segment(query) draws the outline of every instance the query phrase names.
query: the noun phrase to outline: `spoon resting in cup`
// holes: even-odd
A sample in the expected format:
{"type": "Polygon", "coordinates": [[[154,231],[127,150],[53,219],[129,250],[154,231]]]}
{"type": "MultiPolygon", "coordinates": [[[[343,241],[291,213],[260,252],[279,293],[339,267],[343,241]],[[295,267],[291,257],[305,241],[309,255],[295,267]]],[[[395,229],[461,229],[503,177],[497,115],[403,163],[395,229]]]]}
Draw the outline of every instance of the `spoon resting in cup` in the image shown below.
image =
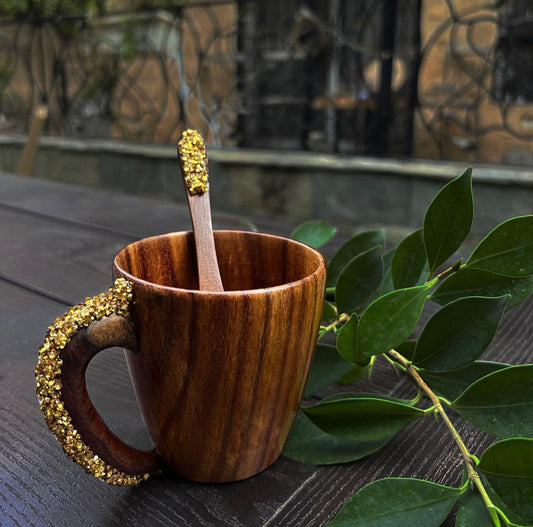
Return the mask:
{"type": "Polygon", "coordinates": [[[204,142],[198,131],[191,129],[186,129],[177,143],[178,156],[185,184],[189,207],[194,233],[197,260],[199,283],[199,289],[206,291],[224,291],[219,269],[214,240],[212,225],[209,195],[208,170],[208,161],[204,142]]]}

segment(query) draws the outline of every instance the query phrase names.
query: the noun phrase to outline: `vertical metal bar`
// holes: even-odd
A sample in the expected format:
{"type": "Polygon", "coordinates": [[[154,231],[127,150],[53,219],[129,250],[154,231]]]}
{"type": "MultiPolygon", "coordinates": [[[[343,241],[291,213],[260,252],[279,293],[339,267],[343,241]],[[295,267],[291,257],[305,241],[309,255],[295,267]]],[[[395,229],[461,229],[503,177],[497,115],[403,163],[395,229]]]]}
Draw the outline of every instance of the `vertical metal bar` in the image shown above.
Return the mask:
{"type": "Polygon", "coordinates": [[[175,62],[179,77],[178,94],[177,104],[178,103],[181,125],[184,129],[188,126],[187,105],[189,94],[185,72],[184,55],[185,57],[184,46],[185,24],[185,15],[184,10],[180,8],[179,11],[175,11],[176,25],[178,28],[178,46],[177,51],[173,58],[175,62]]]}
{"type": "Polygon", "coordinates": [[[328,145],[333,152],[338,152],[338,110],[335,104],[335,99],[338,94],[340,67],[341,50],[339,44],[338,32],[342,31],[341,23],[340,8],[340,0],[330,0],[329,7],[329,24],[332,36],[331,41],[330,61],[329,65],[327,81],[327,94],[329,102],[326,111],[325,126],[326,138],[328,145]]]}
{"type": "Polygon", "coordinates": [[[69,118],[70,112],[70,101],[68,95],[68,85],[64,55],[60,57],[54,57],[54,75],[57,80],[58,78],[58,99],[62,117],[65,121],[69,118]]]}
{"type": "Polygon", "coordinates": [[[240,109],[238,130],[242,133],[237,142],[241,146],[252,146],[257,138],[258,120],[257,103],[260,96],[257,92],[255,79],[256,58],[255,32],[256,28],[256,9],[255,2],[251,2],[244,0],[239,0],[238,5],[238,46],[239,64],[238,68],[239,86],[239,90],[242,94],[243,107],[240,109]]]}
{"type": "Polygon", "coordinates": [[[407,106],[406,110],[407,114],[405,132],[406,140],[403,152],[406,156],[412,156],[414,149],[414,113],[419,104],[418,97],[418,78],[421,60],[421,18],[422,0],[412,0],[413,26],[413,33],[411,43],[411,47],[417,52],[409,62],[407,81],[408,85],[407,106]]]}
{"type": "Polygon", "coordinates": [[[393,68],[393,57],[395,34],[396,8],[397,3],[396,0],[384,0],[383,5],[382,30],[382,59],[380,72],[379,91],[377,97],[375,139],[375,155],[381,155],[386,154],[388,149],[388,139],[391,116],[392,72],[393,68]]]}

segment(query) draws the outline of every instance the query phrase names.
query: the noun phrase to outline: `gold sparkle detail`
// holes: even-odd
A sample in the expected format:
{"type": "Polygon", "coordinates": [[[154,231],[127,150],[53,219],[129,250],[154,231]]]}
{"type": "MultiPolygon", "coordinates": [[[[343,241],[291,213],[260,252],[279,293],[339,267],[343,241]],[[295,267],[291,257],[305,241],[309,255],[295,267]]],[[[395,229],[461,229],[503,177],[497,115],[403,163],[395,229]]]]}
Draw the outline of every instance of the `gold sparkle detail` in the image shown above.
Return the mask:
{"type": "Polygon", "coordinates": [[[44,342],[39,351],[38,363],[35,371],[36,381],[36,391],[47,426],[56,438],[68,457],[83,467],[87,472],[111,485],[135,485],[148,478],[150,474],[129,475],[109,465],[91,450],[74,427],[62,400],[62,384],[61,380],[62,352],[65,347],[79,330],[86,327],[92,322],[113,314],[129,317],[129,304],[132,298],[132,288],[131,283],[120,277],[108,291],[92,298],[86,298],[84,303],[70,307],[64,315],[57,318],[47,331],[44,342]]]}
{"type": "Polygon", "coordinates": [[[193,129],[187,129],[182,134],[177,146],[179,157],[184,175],[185,183],[188,190],[191,195],[200,194],[207,192],[209,188],[208,181],[208,161],[204,142],[199,132],[193,129]]]}

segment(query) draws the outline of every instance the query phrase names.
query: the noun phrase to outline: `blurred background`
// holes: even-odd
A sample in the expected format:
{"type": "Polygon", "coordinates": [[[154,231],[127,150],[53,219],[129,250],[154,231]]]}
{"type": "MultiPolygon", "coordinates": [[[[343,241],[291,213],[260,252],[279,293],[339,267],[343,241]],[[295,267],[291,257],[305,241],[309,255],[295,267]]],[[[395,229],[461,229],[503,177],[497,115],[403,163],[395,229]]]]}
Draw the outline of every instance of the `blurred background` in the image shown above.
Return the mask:
{"type": "MultiPolygon", "coordinates": [[[[434,192],[433,181],[456,176],[467,164],[476,164],[479,183],[494,184],[505,196],[502,214],[531,212],[533,180],[530,169],[533,158],[533,6],[530,0],[292,0],[132,1],[122,0],[2,0],[0,8],[0,168],[16,172],[22,149],[33,133],[41,142],[31,174],[173,199],[174,190],[164,163],[175,156],[172,146],[184,127],[199,128],[214,152],[211,158],[220,175],[218,204],[229,208],[303,217],[312,215],[407,224],[417,221],[427,197],[434,192]],[[358,175],[364,199],[353,204],[338,197],[320,205],[325,191],[340,194],[353,192],[344,178],[335,184],[334,175],[358,175]],[[399,215],[386,210],[395,199],[409,203],[399,215]],[[302,199],[289,204],[285,193],[296,191],[302,199]],[[412,178],[424,181],[414,190],[412,178]],[[72,171],[73,164],[84,168],[72,171]]],[[[502,207],[500,194],[487,202],[487,207],[502,207]]]]}

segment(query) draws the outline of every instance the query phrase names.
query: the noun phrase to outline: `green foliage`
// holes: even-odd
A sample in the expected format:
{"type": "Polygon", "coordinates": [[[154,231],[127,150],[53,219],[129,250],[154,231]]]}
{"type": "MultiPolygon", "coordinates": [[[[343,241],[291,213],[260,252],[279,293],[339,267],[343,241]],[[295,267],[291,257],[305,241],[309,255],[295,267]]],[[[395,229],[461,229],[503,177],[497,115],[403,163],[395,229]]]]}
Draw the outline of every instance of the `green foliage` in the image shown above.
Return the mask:
{"type": "Polygon", "coordinates": [[[0,7],[0,15],[15,16],[27,16],[39,18],[48,18],[60,15],[83,15],[95,11],[98,6],[97,0],[2,0],[0,7]]]}
{"type": "Polygon", "coordinates": [[[390,292],[394,291],[394,284],[392,274],[392,260],[394,256],[395,250],[393,249],[383,254],[383,277],[382,282],[380,286],[379,295],[383,295],[390,292]]]}
{"type": "Polygon", "coordinates": [[[446,517],[463,490],[436,484],[423,480],[407,478],[386,478],[368,484],[355,494],[345,505],[335,519],[326,525],[333,527],[388,527],[411,526],[439,527],[446,517]]]}
{"type": "Polygon", "coordinates": [[[472,177],[472,169],[468,168],[462,175],[456,178],[442,188],[428,207],[424,220],[423,235],[430,272],[434,271],[459,248],[469,234],[473,218],[472,177]]]}
{"type": "Polygon", "coordinates": [[[505,505],[529,523],[533,523],[533,439],[527,438],[513,438],[497,442],[486,449],[479,462],[479,470],[483,474],[505,505]]]}
{"type": "Polygon", "coordinates": [[[300,225],[291,233],[290,237],[307,244],[315,248],[319,248],[330,240],[336,233],[337,229],[324,221],[309,221],[300,225]]]}
{"type": "Polygon", "coordinates": [[[490,434],[500,437],[522,436],[533,437],[533,363],[528,365],[512,366],[496,371],[477,380],[464,391],[452,404],[452,408],[473,424],[490,434]]]}
{"type": "Polygon", "coordinates": [[[384,246],[384,229],[367,231],[357,234],[341,246],[332,258],[328,265],[327,282],[327,286],[334,286],[343,268],[354,258],[360,254],[378,245],[384,246]]]}
{"type": "Polygon", "coordinates": [[[327,465],[351,462],[365,457],[381,449],[389,440],[392,436],[381,437],[376,440],[369,440],[361,439],[353,440],[337,437],[322,430],[306,417],[300,416],[296,420],[291,430],[283,451],[285,455],[297,461],[322,465],[327,465]]]}
{"type": "Polygon", "coordinates": [[[376,396],[371,397],[359,394],[343,394],[339,396],[330,397],[313,406],[302,408],[303,412],[321,429],[333,435],[343,438],[355,440],[378,441],[385,438],[389,439],[409,423],[424,415],[424,411],[411,405],[376,396]]]}
{"type": "Polygon", "coordinates": [[[455,273],[448,276],[432,294],[431,299],[439,304],[444,305],[457,299],[470,296],[476,296],[495,297],[507,294],[511,297],[505,309],[510,309],[524,301],[533,289],[533,274],[528,276],[520,277],[510,277],[482,270],[462,267],[455,273]]]}
{"type": "Polygon", "coordinates": [[[337,315],[337,310],[335,306],[331,303],[326,301],[324,301],[322,314],[321,319],[323,321],[333,320],[337,315]]]}
{"type": "Polygon", "coordinates": [[[490,343],[495,333],[509,297],[469,297],[461,298],[450,303],[434,314],[426,324],[418,340],[412,361],[417,365],[431,371],[446,371],[457,370],[469,365],[483,353],[490,343]]]}
{"type": "Polygon", "coordinates": [[[358,320],[356,314],[352,314],[349,320],[343,325],[339,331],[336,344],[339,354],[345,359],[349,361],[356,362],[356,345],[358,320]]]}
{"type": "MultiPolygon", "coordinates": [[[[371,483],[357,492],[328,526],[358,526],[440,525],[454,505],[458,505],[455,527],[527,525],[533,518],[533,363],[515,366],[481,359],[491,343],[504,313],[524,301],[533,290],[533,216],[515,217],[498,225],[468,254],[463,245],[469,233],[473,217],[472,172],[470,168],[444,186],[429,205],[421,228],[406,236],[396,247],[386,248],[383,230],[361,231],[341,246],[328,263],[327,296],[319,338],[331,338],[329,345],[319,343],[305,394],[316,394],[333,384],[356,382],[366,372],[370,375],[377,356],[384,356],[395,369],[405,372],[431,403],[421,406],[419,397],[410,402],[372,393],[336,393],[303,408],[292,429],[283,453],[299,461],[320,464],[347,463],[379,451],[397,433],[412,422],[435,413],[440,414],[464,460],[465,480],[457,489],[417,479],[388,477],[371,483]],[[485,432],[502,439],[483,452],[478,465],[454,427],[447,412],[455,412],[485,432]],[[431,304],[433,313],[420,325],[421,314],[431,304]]],[[[336,230],[323,222],[308,222],[294,231],[293,237],[316,247],[329,240],[336,230]]]]}
{"type": "Polygon", "coordinates": [[[510,219],[499,225],[486,236],[475,249],[467,263],[467,267],[489,271],[501,275],[515,277],[521,277],[533,274],[533,216],[523,216],[510,219]]]}
{"type": "Polygon", "coordinates": [[[494,525],[491,517],[479,493],[469,489],[459,500],[459,505],[454,527],[491,527],[494,525]]]}
{"type": "Polygon", "coordinates": [[[394,287],[398,289],[412,286],[419,285],[425,281],[428,275],[427,264],[427,259],[424,242],[423,229],[419,229],[402,240],[392,255],[391,271],[394,287]]]}
{"type": "Polygon", "coordinates": [[[479,360],[474,362],[463,368],[451,371],[437,372],[421,369],[419,372],[422,377],[432,388],[437,394],[450,401],[457,399],[469,386],[479,379],[494,372],[509,366],[508,364],[503,363],[479,360]]]}
{"type": "Polygon", "coordinates": [[[315,350],[315,356],[309,374],[304,393],[304,396],[312,395],[322,390],[332,384],[339,381],[351,368],[351,363],[341,357],[334,346],[323,344],[318,344],[315,350]]]}
{"type": "Polygon", "coordinates": [[[340,273],[336,283],[336,292],[335,297],[337,308],[341,313],[346,313],[351,312],[365,305],[377,291],[382,282],[383,272],[383,263],[381,254],[382,250],[381,246],[376,246],[358,255],[348,262],[340,273]]]}
{"type": "Polygon", "coordinates": [[[415,327],[421,314],[427,295],[428,286],[424,285],[415,287],[397,290],[380,297],[367,307],[362,314],[358,325],[355,350],[356,364],[367,365],[372,356],[383,353],[399,345],[407,339],[415,327]]]}

